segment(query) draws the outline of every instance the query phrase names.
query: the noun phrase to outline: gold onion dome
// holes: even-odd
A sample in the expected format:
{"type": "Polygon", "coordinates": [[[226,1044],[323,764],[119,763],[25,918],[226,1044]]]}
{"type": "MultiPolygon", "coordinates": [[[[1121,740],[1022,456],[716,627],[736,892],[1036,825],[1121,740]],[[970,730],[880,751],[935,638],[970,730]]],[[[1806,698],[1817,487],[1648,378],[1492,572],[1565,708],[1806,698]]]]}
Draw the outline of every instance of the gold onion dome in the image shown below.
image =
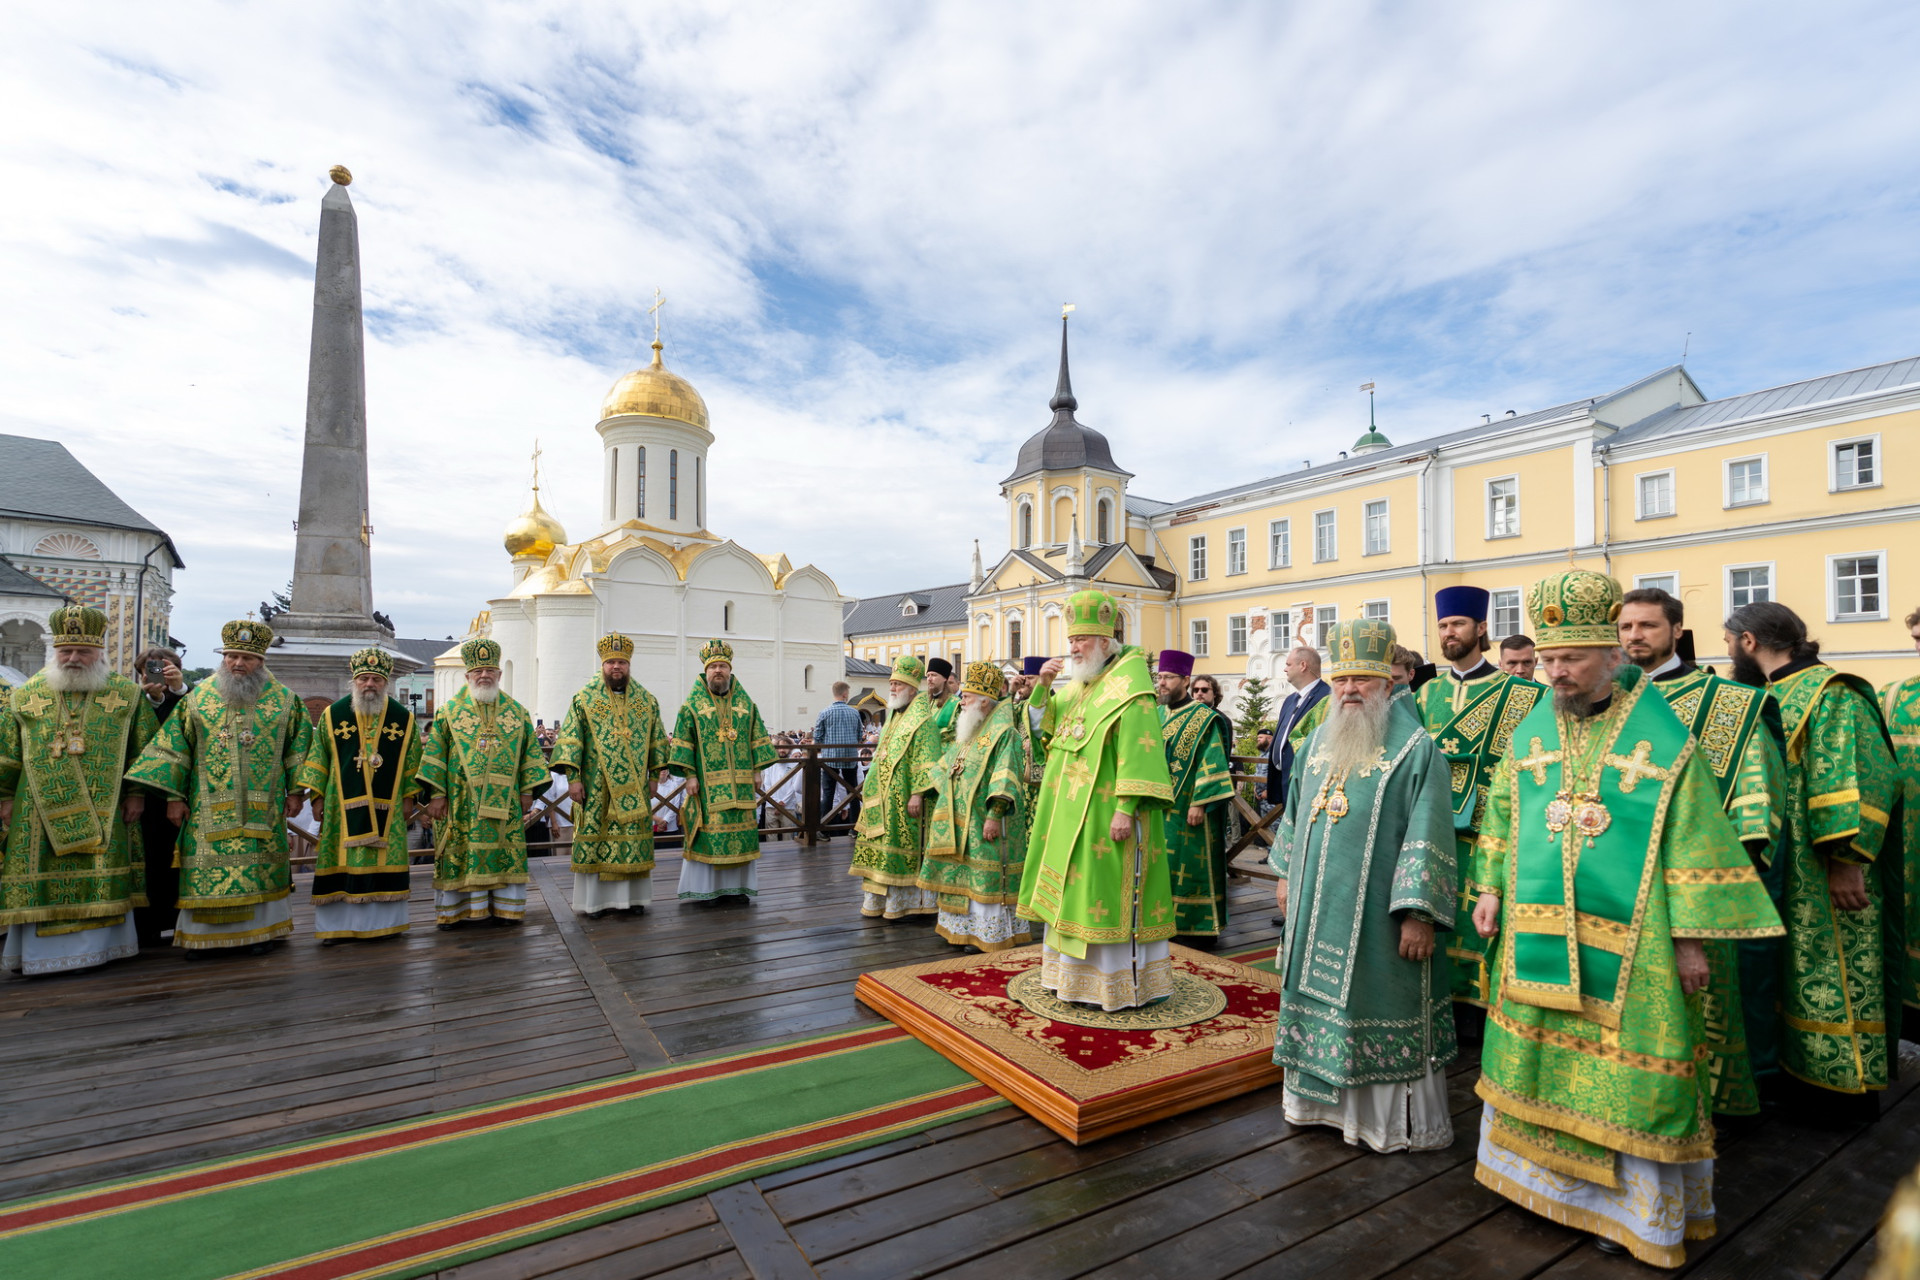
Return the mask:
{"type": "Polygon", "coordinates": [[[623,375],[614,383],[604,399],[601,414],[602,420],[624,414],[644,415],[686,423],[704,430],[708,428],[708,412],[704,400],[689,382],[666,369],[662,362],[662,344],[657,340],[651,345],[654,355],[650,365],[623,375]]]}
{"type": "Polygon", "coordinates": [[[565,545],[567,540],[563,525],[541,506],[536,487],[529,509],[509,523],[505,530],[503,541],[505,548],[511,556],[531,555],[546,556],[557,546],[565,545]]]}

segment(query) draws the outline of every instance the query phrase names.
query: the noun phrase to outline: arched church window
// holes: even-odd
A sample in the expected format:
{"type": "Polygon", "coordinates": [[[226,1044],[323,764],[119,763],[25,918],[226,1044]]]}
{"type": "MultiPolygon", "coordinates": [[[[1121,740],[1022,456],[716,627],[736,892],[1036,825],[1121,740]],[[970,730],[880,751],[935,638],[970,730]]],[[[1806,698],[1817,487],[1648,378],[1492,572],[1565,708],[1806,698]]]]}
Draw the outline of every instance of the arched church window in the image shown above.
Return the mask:
{"type": "Polygon", "coordinates": [[[1017,620],[1010,620],[1007,625],[1008,629],[1009,659],[1017,661],[1023,658],[1022,639],[1022,623],[1017,620]]]}
{"type": "Polygon", "coordinates": [[[678,450],[671,450],[669,454],[669,520],[677,520],[677,490],[678,468],[678,450]]]}
{"type": "Polygon", "coordinates": [[[1033,510],[1031,504],[1024,502],[1020,504],[1018,518],[1018,546],[1022,549],[1030,548],[1033,541],[1033,510]]]}
{"type": "Polygon", "coordinates": [[[1111,542],[1111,505],[1109,500],[1103,498],[1096,505],[1096,542],[1102,546],[1111,542]]]}
{"type": "Polygon", "coordinates": [[[643,445],[637,449],[637,492],[636,517],[642,519],[646,517],[646,449],[643,445]]]}
{"type": "Polygon", "coordinates": [[[1125,613],[1117,613],[1115,618],[1114,631],[1115,645],[1123,645],[1125,641],[1125,613]]]}
{"type": "Polygon", "coordinates": [[[694,521],[697,527],[704,528],[704,514],[703,459],[697,454],[694,459],[694,493],[695,508],[694,521]]]}

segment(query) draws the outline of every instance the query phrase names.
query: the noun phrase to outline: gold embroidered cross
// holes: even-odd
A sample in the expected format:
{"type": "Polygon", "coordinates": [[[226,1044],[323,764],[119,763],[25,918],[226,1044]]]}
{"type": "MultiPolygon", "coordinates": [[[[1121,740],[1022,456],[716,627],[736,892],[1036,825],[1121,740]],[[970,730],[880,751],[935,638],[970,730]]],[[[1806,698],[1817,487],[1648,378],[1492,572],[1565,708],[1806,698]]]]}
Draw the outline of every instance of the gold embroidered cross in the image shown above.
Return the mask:
{"type": "Polygon", "coordinates": [[[1357,771],[1358,775],[1364,778],[1376,772],[1385,772],[1389,766],[1384,747],[1376,747],[1373,757],[1361,765],[1357,771]]]}
{"type": "Polygon", "coordinates": [[[1103,899],[1098,899],[1089,909],[1089,914],[1092,919],[1103,922],[1111,916],[1111,909],[1106,906],[1103,899]]]}
{"type": "Polygon", "coordinates": [[[1651,745],[1649,741],[1640,740],[1629,757],[1610,753],[1603,757],[1603,764],[1617,770],[1621,774],[1620,789],[1623,794],[1631,794],[1642,779],[1651,778],[1664,781],[1672,777],[1670,770],[1651,763],[1651,745]]]}
{"type": "Polygon", "coordinates": [[[1461,741],[1456,737],[1448,737],[1439,744],[1444,754],[1455,755],[1461,754],[1461,741]]]}
{"type": "Polygon", "coordinates": [[[1561,753],[1544,751],[1542,739],[1537,736],[1530,739],[1529,749],[1530,757],[1514,761],[1516,771],[1524,770],[1532,772],[1536,785],[1546,785],[1546,770],[1549,765],[1561,762],[1561,753]]]}
{"type": "Polygon", "coordinates": [[[404,736],[406,730],[399,724],[388,724],[382,728],[381,733],[390,739],[397,741],[404,736]]]}
{"type": "Polygon", "coordinates": [[[43,693],[36,691],[22,701],[20,709],[31,717],[37,717],[44,713],[52,705],[52,701],[43,693]]]}
{"type": "Polygon", "coordinates": [[[99,700],[98,706],[109,714],[116,713],[128,704],[119,691],[118,689],[108,691],[106,695],[99,700]]]}
{"type": "Polygon", "coordinates": [[[344,741],[354,736],[355,727],[349,723],[341,722],[331,731],[333,735],[344,741]]]}

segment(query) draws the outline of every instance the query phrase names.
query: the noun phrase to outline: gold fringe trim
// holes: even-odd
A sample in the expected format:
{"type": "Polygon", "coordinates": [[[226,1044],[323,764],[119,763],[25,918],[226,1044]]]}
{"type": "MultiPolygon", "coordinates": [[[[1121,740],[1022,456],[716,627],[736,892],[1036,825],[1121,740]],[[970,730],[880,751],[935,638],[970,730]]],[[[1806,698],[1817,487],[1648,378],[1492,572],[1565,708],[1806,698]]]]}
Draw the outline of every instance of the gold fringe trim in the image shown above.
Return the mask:
{"type": "MultiPolygon", "coordinates": [[[[1607,1239],[1624,1247],[1637,1259],[1650,1265],[1672,1269],[1685,1265],[1685,1247],[1656,1245],[1644,1240],[1613,1219],[1538,1195],[1482,1164],[1477,1164],[1475,1174],[1477,1181],[1526,1209],[1551,1221],[1607,1239]]],[[[1686,1225],[1684,1239],[1710,1239],[1717,1229],[1710,1219],[1686,1225]]]]}
{"type": "Polygon", "coordinates": [[[686,849],[682,854],[683,860],[713,866],[729,866],[742,865],[758,860],[762,853],[757,848],[751,853],[718,857],[696,853],[686,849]]]}
{"type": "Polygon", "coordinates": [[[495,875],[459,877],[449,879],[433,878],[433,888],[437,891],[464,891],[469,892],[530,883],[528,874],[503,873],[495,875]]]}
{"type": "Polygon", "coordinates": [[[365,894],[357,894],[346,890],[336,893],[312,896],[313,905],[329,905],[343,902],[352,903],[365,903],[407,901],[411,897],[408,891],[395,891],[365,894]]]}
{"type": "Polygon", "coordinates": [[[1031,944],[1033,940],[1031,933],[1025,933],[1001,942],[987,942],[962,932],[951,932],[943,926],[936,925],[936,932],[944,940],[952,944],[962,946],[971,945],[986,953],[997,952],[1031,944]]]}
{"type": "Polygon", "coordinates": [[[49,922],[88,920],[104,917],[123,916],[132,908],[149,905],[142,894],[123,899],[95,903],[62,905],[0,912],[0,929],[14,925],[35,924],[49,922]]]}
{"type": "Polygon", "coordinates": [[[361,931],[343,930],[316,931],[315,938],[322,940],[347,939],[373,939],[407,933],[410,927],[410,922],[386,929],[361,931]]]}
{"type": "Polygon", "coordinates": [[[172,945],[190,950],[223,949],[249,945],[293,935],[293,923],[289,920],[266,928],[239,933],[212,935],[184,935],[177,930],[172,945]]]}
{"type": "Polygon", "coordinates": [[[1502,1112],[1496,1111],[1487,1135],[1490,1143],[1527,1159],[1545,1168],[1616,1191],[1619,1185],[1615,1161],[1584,1161],[1547,1145],[1535,1142],[1503,1126],[1502,1119],[1512,1119],[1502,1112]]]}
{"type": "Polygon", "coordinates": [[[1576,1113],[1569,1109],[1540,1103],[1513,1093],[1496,1084],[1483,1075],[1475,1084],[1476,1095],[1496,1109],[1522,1121],[1563,1132],[1618,1152],[1642,1157],[1658,1163],[1688,1163],[1698,1160],[1715,1158],[1714,1131],[1708,1122],[1702,1133],[1689,1140],[1661,1140],[1576,1113]]]}
{"type": "Polygon", "coordinates": [[[231,896],[219,896],[192,898],[180,897],[175,904],[180,910],[222,910],[235,907],[252,906],[287,898],[293,890],[289,887],[285,889],[265,891],[259,893],[231,896]]]}

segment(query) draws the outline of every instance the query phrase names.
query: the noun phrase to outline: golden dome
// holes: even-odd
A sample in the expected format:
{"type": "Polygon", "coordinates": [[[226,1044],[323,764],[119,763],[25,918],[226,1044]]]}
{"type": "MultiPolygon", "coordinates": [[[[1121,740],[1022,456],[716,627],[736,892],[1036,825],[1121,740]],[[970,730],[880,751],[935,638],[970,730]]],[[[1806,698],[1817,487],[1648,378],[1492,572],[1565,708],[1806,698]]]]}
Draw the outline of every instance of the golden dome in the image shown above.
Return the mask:
{"type": "Polygon", "coordinates": [[[653,359],[650,365],[623,375],[613,385],[604,399],[601,412],[601,420],[623,414],[645,415],[682,422],[704,430],[708,428],[708,412],[703,399],[688,381],[664,368],[662,361],[662,345],[657,339],[652,345],[653,359]]]}
{"type": "Polygon", "coordinates": [[[563,525],[541,506],[536,488],[528,511],[511,521],[505,530],[503,541],[506,550],[511,556],[534,555],[545,557],[557,546],[565,545],[567,540],[563,525]]]}

